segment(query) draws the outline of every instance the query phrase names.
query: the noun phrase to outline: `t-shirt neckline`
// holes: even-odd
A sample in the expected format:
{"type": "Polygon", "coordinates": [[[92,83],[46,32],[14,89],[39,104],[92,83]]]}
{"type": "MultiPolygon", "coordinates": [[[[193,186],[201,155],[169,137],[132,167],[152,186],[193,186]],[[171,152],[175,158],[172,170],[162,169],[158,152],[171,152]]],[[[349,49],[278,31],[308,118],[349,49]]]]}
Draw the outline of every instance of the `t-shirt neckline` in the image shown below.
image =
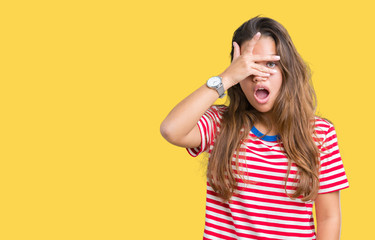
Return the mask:
{"type": "Polygon", "coordinates": [[[279,135],[275,135],[269,136],[271,135],[265,135],[258,130],[254,125],[251,130],[252,133],[256,136],[265,141],[271,142],[275,142],[278,141],[279,137],[279,135]]]}

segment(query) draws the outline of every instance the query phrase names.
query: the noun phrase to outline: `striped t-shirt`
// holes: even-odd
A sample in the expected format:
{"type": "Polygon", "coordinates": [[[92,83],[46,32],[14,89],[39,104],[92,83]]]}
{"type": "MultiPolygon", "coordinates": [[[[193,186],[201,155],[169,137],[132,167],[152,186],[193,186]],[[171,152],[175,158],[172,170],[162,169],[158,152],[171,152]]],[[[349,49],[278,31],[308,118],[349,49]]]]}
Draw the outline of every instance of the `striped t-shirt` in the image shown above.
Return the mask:
{"type": "MultiPolygon", "coordinates": [[[[248,137],[241,146],[239,156],[239,169],[242,173],[242,179],[237,176],[238,187],[236,194],[231,197],[229,203],[224,203],[213,190],[207,181],[205,230],[203,239],[211,240],[218,239],[260,239],[264,240],[279,239],[316,239],[312,210],[314,201],[305,202],[301,201],[301,197],[294,199],[289,198],[285,192],[285,179],[287,172],[288,161],[281,146],[277,140],[277,136],[265,136],[253,126],[248,137]]],[[[322,151],[320,155],[321,166],[320,171],[320,185],[319,194],[327,193],[340,190],[349,187],[347,179],[339,151],[335,130],[332,124],[316,116],[315,121],[316,136],[319,140],[317,144],[322,151]]],[[[226,106],[212,106],[200,119],[198,123],[201,136],[201,146],[197,148],[187,148],[188,152],[194,157],[204,152],[211,153],[215,140],[215,128],[220,132],[220,122],[226,106]]],[[[290,196],[295,190],[295,180],[297,169],[293,162],[286,188],[290,196]]],[[[237,174],[234,157],[232,163],[235,174],[237,174]]]]}

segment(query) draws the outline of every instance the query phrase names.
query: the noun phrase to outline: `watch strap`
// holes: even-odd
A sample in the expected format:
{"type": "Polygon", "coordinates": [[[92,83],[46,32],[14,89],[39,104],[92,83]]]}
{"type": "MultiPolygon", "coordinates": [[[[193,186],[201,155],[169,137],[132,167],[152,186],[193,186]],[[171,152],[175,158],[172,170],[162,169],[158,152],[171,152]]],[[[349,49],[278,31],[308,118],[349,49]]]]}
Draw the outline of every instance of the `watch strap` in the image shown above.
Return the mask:
{"type": "Polygon", "coordinates": [[[225,95],[224,87],[222,83],[220,83],[220,85],[216,89],[219,95],[219,98],[223,98],[225,95]]]}

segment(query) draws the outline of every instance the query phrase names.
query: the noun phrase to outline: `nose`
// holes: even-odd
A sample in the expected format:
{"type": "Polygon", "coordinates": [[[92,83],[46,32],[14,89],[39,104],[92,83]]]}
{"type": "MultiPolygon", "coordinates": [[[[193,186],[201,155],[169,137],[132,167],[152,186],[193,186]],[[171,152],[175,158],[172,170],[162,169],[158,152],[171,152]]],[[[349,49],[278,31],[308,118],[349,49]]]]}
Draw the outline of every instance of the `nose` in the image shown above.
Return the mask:
{"type": "Polygon", "coordinates": [[[258,82],[267,80],[267,77],[255,76],[254,76],[252,80],[254,81],[252,82],[258,82]]]}

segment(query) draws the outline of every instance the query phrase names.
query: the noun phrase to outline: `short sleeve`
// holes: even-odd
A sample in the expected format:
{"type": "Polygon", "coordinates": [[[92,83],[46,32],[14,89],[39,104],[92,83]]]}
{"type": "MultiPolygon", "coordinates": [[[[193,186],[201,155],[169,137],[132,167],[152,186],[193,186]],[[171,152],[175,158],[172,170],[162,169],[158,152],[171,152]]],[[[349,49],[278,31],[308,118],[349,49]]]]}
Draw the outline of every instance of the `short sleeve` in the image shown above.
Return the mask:
{"type": "Polygon", "coordinates": [[[330,124],[321,148],[320,161],[320,185],[319,194],[328,193],[344,189],[349,187],[349,185],[339,150],[336,133],[334,126],[330,124]]]}
{"type": "Polygon", "coordinates": [[[197,123],[201,137],[201,146],[194,148],[186,148],[188,152],[191,156],[195,157],[199,155],[204,152],[210,152],[212,147],[213,147],[215,138],[217,133],[219,132],[222,115],[226,108],[225,106],[219,106],[213,105],[207,110],[197,123]]]}

